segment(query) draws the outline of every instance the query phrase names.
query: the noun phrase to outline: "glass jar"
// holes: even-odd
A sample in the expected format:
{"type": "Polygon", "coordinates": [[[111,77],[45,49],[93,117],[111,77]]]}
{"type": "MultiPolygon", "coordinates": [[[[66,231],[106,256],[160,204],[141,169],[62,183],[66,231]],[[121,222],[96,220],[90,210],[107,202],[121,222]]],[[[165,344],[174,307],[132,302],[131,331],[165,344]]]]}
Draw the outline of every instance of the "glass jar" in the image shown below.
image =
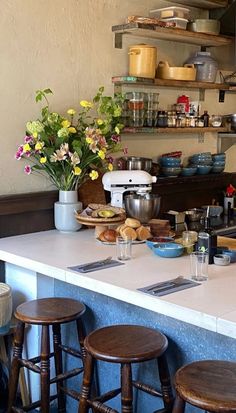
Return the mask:
{"type": "Polygon", "coordinates": [[[157,122],[157,126],[161,128],[161,127],[166,128],[164,127],[168,127],[168,116],[166,111],[158,111],[157,122]]]}

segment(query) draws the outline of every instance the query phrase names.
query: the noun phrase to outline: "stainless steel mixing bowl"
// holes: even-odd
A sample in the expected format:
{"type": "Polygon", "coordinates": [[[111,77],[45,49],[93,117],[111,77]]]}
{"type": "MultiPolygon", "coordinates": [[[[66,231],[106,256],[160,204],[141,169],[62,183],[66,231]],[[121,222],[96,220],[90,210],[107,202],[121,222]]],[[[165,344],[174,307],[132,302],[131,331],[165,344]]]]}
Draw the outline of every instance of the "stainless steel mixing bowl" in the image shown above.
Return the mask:
{"type": "Polygon", "coordinates": [[[160,205],[161,197],[158,195],[149,193],[144,195],[132,194],[125,195],[124,200],[126,212],[128,217],[131,217],[137,219],[142,223],[146,223],[153,218],[157,217],[160,209],[160,205]]]}

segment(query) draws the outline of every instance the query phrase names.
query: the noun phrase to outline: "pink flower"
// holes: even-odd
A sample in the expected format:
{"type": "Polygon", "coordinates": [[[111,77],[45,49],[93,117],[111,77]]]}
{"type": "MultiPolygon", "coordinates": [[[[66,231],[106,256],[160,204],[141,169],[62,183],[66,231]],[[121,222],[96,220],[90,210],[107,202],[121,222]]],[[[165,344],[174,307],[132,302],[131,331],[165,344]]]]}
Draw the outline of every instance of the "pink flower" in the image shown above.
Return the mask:
{"type": "Polygon", "coordinates": [[[128,147],[125,147],[123,150],[124,155],[127,155],[128,153],[128,147]]]}
{"type": "Polygon", "coordinates": [[[29,136],[25,135],[24,140],[25,143],[29,143],[33,142],[33,140],[32,136],[29,136]]]}
{"type": "Polygon", "coordinates": [[[29,175],[30,174],[32,173],[32,170],[30,165],[26,165],[24,168],[24,172],[29,175]]]}
{"type": "Polygon", "coordinates": [[[121,139],[120,135],[114,135],[114,133],[111,137],[111,139],[112,141],[117,143],[121,141],[121,139]]]}
{"type": "Polygon", "coordinates": [[[111,156],[109,156],[106,158],[109,163],[113,164],[114,162],[114,158],[111,156]]]}
{"type": "Polygon", "coordinates": [[[31,152],[29,151],[27,151],[27,153],[26,151],[24,155],[29,158],[31,156],[31,152]]]}
{"type": "Polygon", "coordinates": [[[22,156],[23,152],[23,145],[21,145],[18,149],[15,155],[15,159],[18,160],[20,160],[22,156]]]}

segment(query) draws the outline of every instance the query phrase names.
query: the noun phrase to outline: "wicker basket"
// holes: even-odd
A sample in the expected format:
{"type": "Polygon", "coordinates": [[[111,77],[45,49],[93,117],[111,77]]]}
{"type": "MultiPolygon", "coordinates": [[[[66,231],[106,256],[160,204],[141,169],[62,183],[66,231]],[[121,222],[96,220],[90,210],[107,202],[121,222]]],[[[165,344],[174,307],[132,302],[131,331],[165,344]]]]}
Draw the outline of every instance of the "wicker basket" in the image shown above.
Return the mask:
{"type": "Polygon", "coordinates": [[[4,330],[8,330],[12,314],[12,291],[11,287],[7,284],[3,283],[0,283],[0,333],[4,333],[4,330]]]}

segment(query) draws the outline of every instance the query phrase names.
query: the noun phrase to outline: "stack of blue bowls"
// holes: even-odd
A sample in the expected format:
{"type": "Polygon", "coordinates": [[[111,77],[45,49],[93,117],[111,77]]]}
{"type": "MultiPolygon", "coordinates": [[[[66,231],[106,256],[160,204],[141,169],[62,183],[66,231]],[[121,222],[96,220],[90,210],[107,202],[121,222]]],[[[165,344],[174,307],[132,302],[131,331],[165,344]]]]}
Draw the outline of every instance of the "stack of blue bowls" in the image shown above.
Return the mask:
{"type": "Polygon", "coordinates": [[[224,170],[225,169],[226,155],[225,153],[220,153],[218,154],[213,154],[212,157],[213,163],[211,172],[214,173],[222,173],[224,170]]]}
{"type": "Polygon", "coordinates": [[[160,160],[161,167],[161,171],[164,176],[169,177],[174,177],[178,176],[181,172],[181,158],[178,157],[162,156],[160,160]]]}
{"type": "Polygon", "coordinates": [[[199,153],[192,155],[189,159],[190,166],[197,168],[196,170],[196,174],[201,175],[205,175],[211,172],[213,164],[213,161],[212,156],[210,152],[202,152],[204,153],[199,153]]]}

